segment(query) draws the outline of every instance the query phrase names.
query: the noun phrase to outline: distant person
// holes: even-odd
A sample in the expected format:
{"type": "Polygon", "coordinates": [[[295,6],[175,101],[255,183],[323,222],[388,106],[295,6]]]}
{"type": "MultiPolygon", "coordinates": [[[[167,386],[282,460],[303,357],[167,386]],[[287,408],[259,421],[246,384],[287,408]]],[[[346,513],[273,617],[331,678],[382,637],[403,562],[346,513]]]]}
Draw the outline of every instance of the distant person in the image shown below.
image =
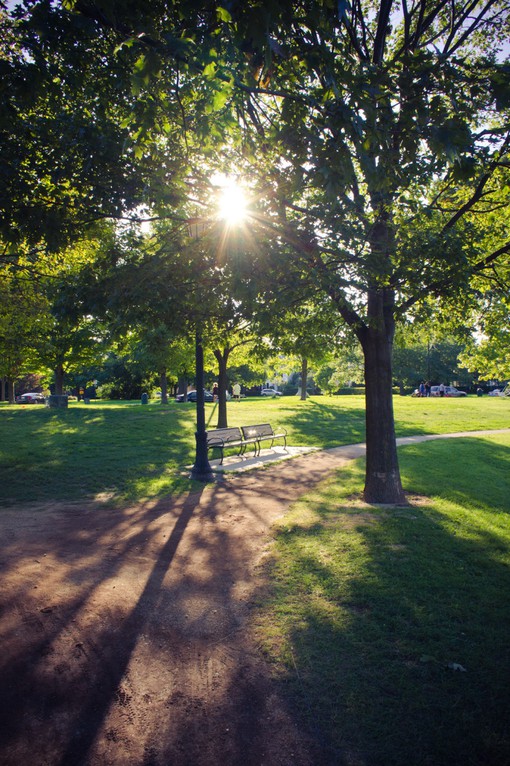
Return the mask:
{"type": "Polygon", "coordinates": [[[233,399],[236,400],[240,400],[241,388],[240,384],[239,383],[235,383],[232,390],[233,392],[233,399]]]}
{"type": "Polygon", "coordinates": [[[421,397],[425,397],[425,384],[423,380],[419,385],[419,396],[421,397]]]}
{"type": "Polygon", "coordinates": [[[430,381],[426,381],[425,384],[425,395],[426,397],[430,397],[431,393],[431,386],[430,381]]]}
{"type": "Polygon", "coordinates": [[[444,397],[445,395],[445,387],[443,383],[442,382],[439,386],[439,395],[440,397],[444,397]]]}
{"type": "Polygon", "coordinates": [[[212,389],[213,401],[217,401],[218,399],[218,384],[215,382],[212,389]]]}

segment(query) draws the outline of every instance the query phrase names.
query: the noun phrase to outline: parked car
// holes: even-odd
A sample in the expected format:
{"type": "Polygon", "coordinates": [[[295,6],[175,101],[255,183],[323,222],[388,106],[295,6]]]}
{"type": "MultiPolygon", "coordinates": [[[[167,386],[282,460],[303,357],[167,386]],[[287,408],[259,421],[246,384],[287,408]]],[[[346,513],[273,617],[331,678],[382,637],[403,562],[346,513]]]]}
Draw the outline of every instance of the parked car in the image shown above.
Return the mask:
{"type": "Polygon", "coordinates": [[[269,388],[265,388],[261,390],[260,395],[263,396],[273,396],[271,397],[277,396],[281,396],[282,392],[274,390],[275,389],[269,388]]]}
{"type": "Polygon", "coordinates": [[[501,388],[497,388],[493,390],[488,393],[489,396],[498,397],[506,397],[510,396],[510,384],[508,385],[502,389],[501,388]]]}
{"type": "MultiPolygon", "coordinates": [[[[466,392],[460,390],[453,386],[445,385],[444,388],[444,397],[463,397],[467,396],[466,392]]],[[[440,396],[439,386],[431,386],[431,391],[430,395],[436,397],[440,396]]]]}
{"type": "Polygon", "coordinates": [[[46,397],[42,394],[37,392],[29,392],[16,397],[16,403],[21,404],[45,404],[46,397]]]}
{"type": "MultiPolygon", "coordinates": [[[[182,402],[186,401],[191,402],[196,402],[197,394],[196,390],[190,390],[186,395],[182,394],[178,394],[175,398],[176,402],[182,402]]],[[[205,389],[204,394],[204,400],[207,402],[213,402],[213,394],[205,389]]]]}

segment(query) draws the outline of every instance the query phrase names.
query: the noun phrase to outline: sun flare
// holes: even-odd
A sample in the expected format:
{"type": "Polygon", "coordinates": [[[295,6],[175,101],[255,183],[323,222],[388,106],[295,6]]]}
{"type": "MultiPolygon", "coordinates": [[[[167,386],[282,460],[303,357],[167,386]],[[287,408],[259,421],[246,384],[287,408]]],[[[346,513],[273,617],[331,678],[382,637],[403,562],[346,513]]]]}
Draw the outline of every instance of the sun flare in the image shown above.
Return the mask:
{"type": "Polygon", "coordinates": [[[225,177],[219,188],[219,200],[218,204],[219,210],[219,217],[225,221],[228,225],[233,226],[242,223],[245,219],[247,215],[247,201],[244,191],[235,178],[225,177]]]}

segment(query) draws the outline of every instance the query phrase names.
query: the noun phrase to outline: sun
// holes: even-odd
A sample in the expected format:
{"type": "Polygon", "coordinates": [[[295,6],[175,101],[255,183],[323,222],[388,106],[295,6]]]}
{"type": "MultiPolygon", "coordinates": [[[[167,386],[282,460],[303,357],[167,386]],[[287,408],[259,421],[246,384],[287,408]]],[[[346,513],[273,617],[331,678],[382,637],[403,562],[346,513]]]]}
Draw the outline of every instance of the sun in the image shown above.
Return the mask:
{"type": "Polygon", "coordinates": [[[241,186],[236,178],[225,176],[219,184],[218,211],[219,217],[230,226],[240,225],[247,217],[247,201],[246,196],[241,186]]]}

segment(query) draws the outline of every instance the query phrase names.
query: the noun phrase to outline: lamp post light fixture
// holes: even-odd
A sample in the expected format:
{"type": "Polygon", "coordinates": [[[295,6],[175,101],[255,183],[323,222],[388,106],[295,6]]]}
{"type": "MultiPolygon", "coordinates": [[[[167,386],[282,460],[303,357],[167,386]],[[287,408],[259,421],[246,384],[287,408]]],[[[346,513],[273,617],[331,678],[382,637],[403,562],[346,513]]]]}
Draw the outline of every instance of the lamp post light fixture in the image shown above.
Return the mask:
{"type": "MultiPolygon", "coordinates": [[[[198,313],[195,320],[195,367],[196,389],[196,427],[195,438],[196,444],[195,461],[191,471],[191,478],[203,482],[214,481],[215,476],[208,460],[207,438],[205,420],[204,373],[204,360],[201,322],[198,313]]],[[[187,220],[190,238],[199,239],[207,229],[207,220],[196,218],[187,220]]]]}

